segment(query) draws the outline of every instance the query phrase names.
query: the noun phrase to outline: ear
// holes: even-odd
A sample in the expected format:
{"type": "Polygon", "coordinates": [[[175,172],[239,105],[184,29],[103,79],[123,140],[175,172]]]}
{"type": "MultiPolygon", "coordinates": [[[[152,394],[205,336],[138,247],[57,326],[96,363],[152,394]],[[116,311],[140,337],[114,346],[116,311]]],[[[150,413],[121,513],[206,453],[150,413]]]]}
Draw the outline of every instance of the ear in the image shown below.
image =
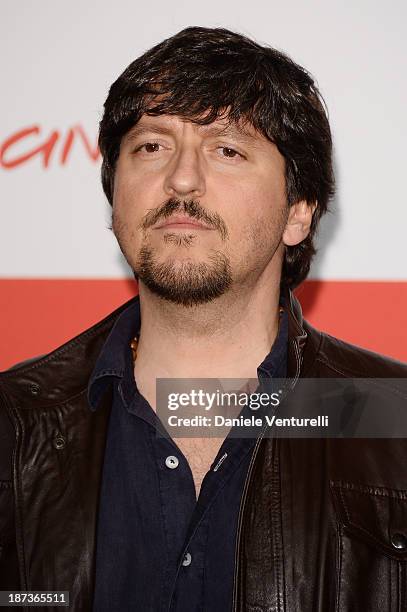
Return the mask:
{"type": "Polygon", "coordinates": [[[283,243],[287,246],[295,246],[304,240],[308,235],[310,230],[313,214],[317,206],[317,202],[309,204],[305,199],[294,204],[290,207],[288,219],[283,235],[283,243]]]}

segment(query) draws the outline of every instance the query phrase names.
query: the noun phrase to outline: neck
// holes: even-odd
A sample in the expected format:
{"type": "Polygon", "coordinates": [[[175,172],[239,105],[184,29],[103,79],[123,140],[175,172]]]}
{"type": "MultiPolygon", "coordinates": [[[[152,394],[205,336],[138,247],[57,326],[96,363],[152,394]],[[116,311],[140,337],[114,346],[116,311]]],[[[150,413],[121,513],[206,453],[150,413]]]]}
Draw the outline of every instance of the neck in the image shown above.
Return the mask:
{"type": "Polygon", "coordinates": [[[280,276],[259,282],[253,287],[234,288],[210,303],[191,307],[183,307],[164,300],[151,293],[141,281],[139,287],[141,314],[141,327],[135,366],[135,376],[140,390],[148,399],[152,397],[156,378],[257,378],[257,368],[269,352],[277,335],[279,322],[279,286],[280,276]]]}

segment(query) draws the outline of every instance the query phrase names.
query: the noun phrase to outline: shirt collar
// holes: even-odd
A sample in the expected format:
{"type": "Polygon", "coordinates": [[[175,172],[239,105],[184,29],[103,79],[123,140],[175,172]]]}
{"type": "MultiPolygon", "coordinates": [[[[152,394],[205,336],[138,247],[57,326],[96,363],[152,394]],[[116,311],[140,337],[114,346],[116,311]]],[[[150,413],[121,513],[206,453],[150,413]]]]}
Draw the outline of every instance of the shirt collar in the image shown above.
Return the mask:
{"type": "Polygon", "coordinates": [[[106,340],[97,360],[93,371],[89,380],[88,389],[88,398],[91,409],[95,410],[108,386],[112,383],[114,378],[123,379],[128,372],[132,370],[132,354],[130,344],[131,340],[139,334],[141,322],[139,295],[136,300],[131,304],[120,314],[106,340]]]}
{"type": "MultiPolygon", "coordinates": [[[[136,388],[134,378],[133,357],[130,344],[132,339],[139,334],[141,324],[140,305],[139,296],[136,300],[132,303],[120,314],[104,344],[89,380],[88,389],[88,400],[92,410],[96,410],[99,403],[106,390],[113,382],[115,378],[119,380],[119,391],[126,407],[130,405],[136,388]]],[[[269,353],[258,367],[257,372],[259,378],[286,378],[288,335],[288,315],[286,310],[283,296],[280,297],[280,307],[284,307],[280,315],[278,334],[269,353]]]]}
{"type": "Polygon", "coordinates": [[[257,367],[257,373],[259,378],[267,378],[271,377],[276,378],[286,378],[287,362],[288,340],[288,314],[286,309],[284,306],[284,298],[280,298],[280,308],[284,308],[280,313],[278,333],[270,351],[261,364],[257,367]]]}

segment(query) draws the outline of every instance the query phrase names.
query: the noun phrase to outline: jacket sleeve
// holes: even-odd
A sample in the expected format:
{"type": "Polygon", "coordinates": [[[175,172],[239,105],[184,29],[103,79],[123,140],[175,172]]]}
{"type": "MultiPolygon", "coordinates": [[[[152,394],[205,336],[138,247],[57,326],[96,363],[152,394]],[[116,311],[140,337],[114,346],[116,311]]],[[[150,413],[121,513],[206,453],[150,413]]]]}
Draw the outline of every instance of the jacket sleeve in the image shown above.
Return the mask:
{"type": "Polygon", "coordinates": [[[12,457],[15,441],[15,436],[14,429],[4,406],[0,399],[0,590],[20,590],[19,570],[16,543],[14,508],[14,500],[12,470],[12,457]]]}

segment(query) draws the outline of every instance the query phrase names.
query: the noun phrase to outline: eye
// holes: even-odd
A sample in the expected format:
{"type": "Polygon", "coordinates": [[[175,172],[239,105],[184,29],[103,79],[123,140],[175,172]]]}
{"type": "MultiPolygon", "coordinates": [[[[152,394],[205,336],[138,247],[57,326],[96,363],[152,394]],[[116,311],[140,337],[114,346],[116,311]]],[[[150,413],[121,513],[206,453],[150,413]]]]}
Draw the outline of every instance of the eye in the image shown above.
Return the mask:
{"type": "Polygon", "coordinates": [[[239,152],[232,148],[224,146],[218,148],[221,153],[221,156],[224,157],[232,159],[238,157],[243,157],[239,152]]]}
{"type": "Polygon", "coordinates": [[[140,151],[148,153],[154,153],[158,152],[161,145],[159,143],[155,142],[148,142],[136,148],[135,152],[139,152],[140,151]]]}

